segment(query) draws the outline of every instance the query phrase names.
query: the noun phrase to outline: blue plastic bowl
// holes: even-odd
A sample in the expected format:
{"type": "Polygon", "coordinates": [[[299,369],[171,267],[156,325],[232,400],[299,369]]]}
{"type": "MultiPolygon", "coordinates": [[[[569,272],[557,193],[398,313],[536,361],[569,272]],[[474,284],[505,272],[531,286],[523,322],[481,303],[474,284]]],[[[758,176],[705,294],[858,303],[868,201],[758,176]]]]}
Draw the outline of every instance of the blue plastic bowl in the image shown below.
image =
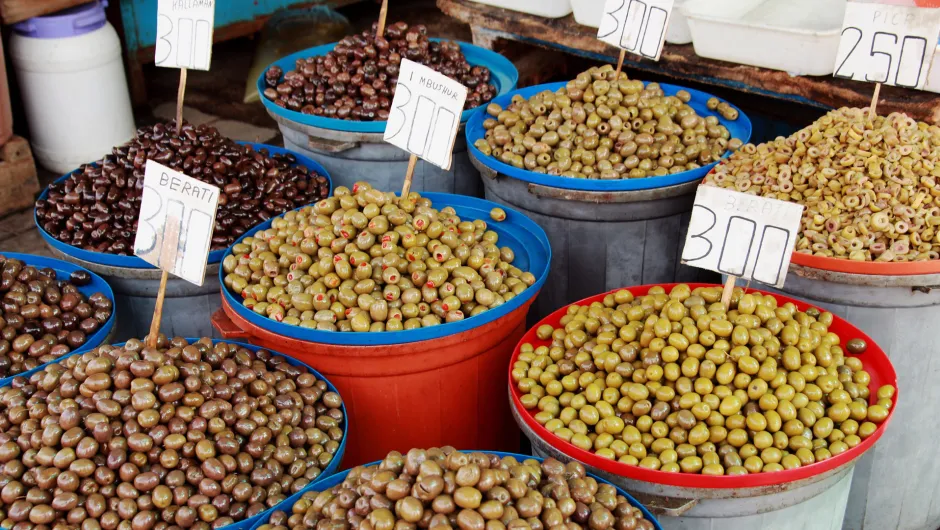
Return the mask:
{"type": "MultiPolygon", "coordinates": [[[[39,232],[48,245],[66,255],[94,264],[116,267],[140,269],[156,269],[153,265],[136,256],[122,256],[85,250],[60,241],[44,230],[35,213],[34,207],[34,222],[39,232]]],[[[254,150],[267,149],[271,155],[293,155],[301,166],[314,171],[328,180],[329,184],[329,196],[333,191],[333,185],[332,180],[325,168],[317,162],[308,157],[283,148],[269,145],[249,142],[238,142],[239,144],[251,146],[254,150]]],[[[224,256],[226,249],[220,249],[209,252],[207,263],[212,264],[220,262],[224,256]]],[[[57,179],[56,183],[62,182],[72,175],[74,171],[57,179]]],[[[49,192],[48,186],[39,197],[39,200],[45,199],[49,192]]]]}
{"type": "MultiPolygon", "coordinates": [[[[282,58],[266,68],[257,81],[257,87],[261,101],[268,111],[282,118],[305,125],[329,130],[364,133],[384,133],[387,121],[355,121],[309,115],[281,107],[264,97],[265,83],[265,73],[272,66],[279,66],[285,73],[295,69],[296,60],[325,55],[338,44],[332,43],[307,49],[282,58]]],[[[475,66],[485,66],[491,70],[490,83],[497,87],[497,96],[506,94],[515,89],[518,81],[518,71],[510,61],[498,53],[467,43],[459,42],[460,47],[469,64],[475,66]]],[[[465,123],[477,109],[464,110],[461,116],[461,123],[465,123]]],[[[433,38],[432,41],[442,41],[443,39],[433,38]]]]}
{"type": "MultiPolygon", "coordinates": [[[[0,251],[0,255],[20,260],[29,265],[41,268],[51,268],[56,271],[58,280],[67,279],[72,272],[79,271],[89,272],[93,281],[85,286],[78,287],[79,291],[87,297],[98,292],[102,293],[112,301],[112,314],[105,324],[98,329],[95,333],[86,338],[86,342],[79,348],[59,358],[60,360],[73,354],[88,351],[101,345],[108,337],[115,323],[117,312],[115,297],[112,290],[103,278],[94,273],[76,265],[57,259],[40,256],[0,251]]],[[[57,361],[53,361],[41,365],[33,369],[15,375],[0,379],[0,386],[8,385],[16,377],[28,376],[57,361]]]]}
{"type": "MultiPolygon", "coordinates": [[[[473,145],[475,141],[484,137],[485,131],[483,123],[488,116],[483,107],[476,110],[467,125],[465,134],[471,154],[486,166],[502,174],[528,182],[556,188],[586,191],[630,191],[661,188],[690,182],[701,179],[715,166],[717,162],[692,170],[664,176],[614,180],[582,179],[542,174],[514,167],[484,154],[473,145]]],[[[721,124],[728,129],[732,137],[747,143],[751,137],[752,126],[748,117],[738,107],[739,118],[734,121],[727,120],[715,112],[707,109],[706,102],[712,95],[699,91],[678,86],[660,83],[659,85],[666,95],[672,95],[681,90],[689,92],[692,97],[688,104],[702,117],[715,115],[721,124]]],[[[518,95],[528,98],[546,90],[553,92],[566,86],[567,82],[558,82],[524,88],[502,96],[494,98],[494,102],[505,108],[510,104],[513,96],[518,95]]]]}
{"type": "MultiPolygon", "coordinates": [[[[220,530],[249,530],[262,519],[267,520],[272,512],[285,506],[292,506],[295,500],[306,491],[320,489],[339,469],[346,447],[348,436],[348,414],[344,403],[342,407],[344,418],[343,426],[344,434],[336,454],[330,463],[314,481],[299,492],[287,498],[280,503],[259,514],[224,527],[220,530]]],[[[283,358],[290,364],[294,366],[302,366],[319,379],[327,383],[328,390],[339,393],[335,386],[318,372],[304,363],[280,353],[268,350],[272,353],[283,358]]],[[[266,348],[236,341],[222,340],[212,340],[213,344],[221,342],[238,345],[254,351],[266,348]]],[[[12,378],[0,380],[0,386],[9,386],[12,378]]],[[[87,352],[87,350],[73,352],[61,358],[61,360],[76,354],[87,352]]],[[[22,376],[39,371],[42,367],[41,367],[19,375],[22,376]]],[[[201,339],[195,338],[186,338],[191,343],[201,339]]],[[[119,343],[114,346],[122,347],[124,343],[119,343]]]]}
{"type": "MultiPolygon", "coordinates": [[[[352,346],[371,346],[409,343],[437,339],[466,331],[487,324],[505,316],[522,306],[537,294],[547,279],[551,257],[551,249],[547,236],[542,228],[516,210],[481,199],[458,195],[428,192],[420,195],[431,200],[435,208],[453,207],[459,217],[465,220],[488,220],[488,229],[495,231],[499,237],[498,244],[512,249],[515,254],[513,265],[536,276],[536,283],[508,302],[498,307],[460,321],[410,330],[362,333],[327,331],[303,328],[282,323],[258,314],[244,306],[240,297],[224,287],[225,271],[220,267],[219,278],[223,285],[222,295],[235,312],[254,325],[284,336],[316,343],[352,346]],[[508,218],[501,222],[491,222],[489,216],[490,211],[497,206],[505,210],[508,218]]],[[[271,220],[240,237],[233,246],[258,231],[270,228],[271,220]]]]}
{"type": "MultiPolygon", "coordinates": [[[[325,491],[342,483],[346,478],[349,472],[348,470],[317,483],[317,488],[311,488],[305,491],[293,495],[281,503],[277,509],[286,511],[294,505],[306,491],[325,491]]],[[[624,496],[631,505],[641,510],[645,518],[653,523],[655,530],[663,530],[657,519],[641,504],[629,494],[620,488],[615,486],[619,494],[624,496]]],[[[478,451],[487,454],[492,454],[501,457],[511,456],[520,461],[531,459],[541,462],[545,459],[534,456],[494,451],[478,451]]],[[[269,521],[271,513],[268,513],[252,525],[251,530],[256,530],[269,521]]],[[[598,482],[610,484],[610,482],[594,475],[590,475],[598,482]]],[[[365,468],[379,465],[380,461],[365,464],[365,468]]],[[[477,451],[464,451],[468,453],[477,451]]]]}

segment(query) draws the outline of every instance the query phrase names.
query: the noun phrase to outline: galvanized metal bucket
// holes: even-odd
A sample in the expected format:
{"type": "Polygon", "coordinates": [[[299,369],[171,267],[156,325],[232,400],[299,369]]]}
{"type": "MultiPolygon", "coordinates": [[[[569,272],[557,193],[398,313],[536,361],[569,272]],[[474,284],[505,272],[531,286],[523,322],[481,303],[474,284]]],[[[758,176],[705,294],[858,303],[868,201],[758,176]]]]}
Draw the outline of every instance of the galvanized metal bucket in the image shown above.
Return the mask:
{"type": "MultiPolygon", "coordinates": [[[[383,191],[395,191],[401,189],[410,156],[407,152],[383,141],[383,133],[359,132],[325,129],[292,121],[269,110],[269,114],[277,122],[287,149],[316,159],[332,177],[334,186],[352,187],[356,181],[364,181],[383,191]]],[[[484,196],[479,176],[470,163],[465,138],[461,132],[455,142],[452,168],[446,171],[421,159],[415,168],[412,187],[415,191],[449,193],[477,197],[484,196]]]]}
{"type": "Polygon", "coordinates": [[[940,274],[898,276],[854,274],[829,271],[791,264],[783,292],[824,308],[849,321],[868,334],[887,352],[897,372],[899,388],[914,389],[916,397],[908,396],[900,400],[893,414],[902,427],[888,430],[878,444],[859,459],[847,508],[844,529],[849,530],[933,530],[940,528],[940,425],[936,418],[936,406],[940,401],[940,387],[936,379],[940,373],[940,344],[937,340],[936,327],[940,319],[940,274]]]}
{"type": "MultiPolygon", "coordinates": [[[[647,482],[613,474],[586,464],[586,470],[629,492],[658,518],[664,530],[752,530],[761,529],[784,530],[837,530],[841,529],[855,465],[854,461],[825,473],[806,479],[786,484],[742,489],[724,489],[675,487],[647,482]]],[[[563,462],[574,460],[538,436],[521,418],[516,408],[512,407],[513,415],[525,435],[532,444],[533,452],[540,457],[553,457],[563,462]]]]}
{"type": "Polygon", "coordinates": [[[701,269],[680,265],[680,257],[691,213],[697,181],[648,190],[602,192],[561,189],[523,181],[500,173],[484,164],[471,152],[471,161],[482,176],[486,199],[518,209],[542,227],[548,235],[553,251],[550,276],[530,315],[530,322],[542,318],[558,308],[580,299],[621,286],[674,282],[717,281],[717,275],[701,269]]]}
{"type": "MultiPolygon", "coordinates": [[[[88,262],[50,246],[52,253],[62,259],[87,269],[103,277],[113,290],[115,297],[115,311],[120,313],[115,325],[112,342],[123,342],[136,337],[143,337],[149,334],[162,272],[156,269],[118,267],[88,262]]],[[[213,327],[209,318],[221,305],[221,285],[218,278],[219,263],[207,264],[204,285],[200,287],[171,275],[167,282],[161,325],[161,332],[169,336],[222,338],[213,327]]]]}

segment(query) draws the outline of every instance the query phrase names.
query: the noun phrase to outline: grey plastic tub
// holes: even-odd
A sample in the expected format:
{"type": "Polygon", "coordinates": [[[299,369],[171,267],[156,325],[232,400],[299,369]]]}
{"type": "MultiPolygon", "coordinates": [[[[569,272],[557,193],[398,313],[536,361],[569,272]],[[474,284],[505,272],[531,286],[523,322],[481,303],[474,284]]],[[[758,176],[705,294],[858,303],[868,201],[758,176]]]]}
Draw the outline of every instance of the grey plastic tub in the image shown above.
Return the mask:
{"type": "MultiPolygon", "coordinates": [[[[162,271],[155,269],[141,269],[110,266],[88,262],[63,252],[54,247],[49,247],[57,257],[85,268],[103,277],[113,290],[115,297],[115,311],[119,313],[114,330],[112,342],[123,342],[131,338],[145,337],[149,333],[162,271]]],[[[171,275],[167,283],[160,330],[168,336],[221,338],[212,325],[209,318],[221,305],[221,286],[218,279],[219,263],[207,264],[204,285],[200,287],[171,275]]]]}
{"type": "Polygon", "coordinates": [[[940,274],[905,276],[884,276],[840,273],[792,264],[782,292],[824,308],[852,323],[870,336],[888,355],[897,373],[899,388],[911,390],[901,395],[894,413],[896,428],[888,429],[878,443],[858,461],[845,519],[844,530],[936,530],[940,527],[940,424],[936,417],[936,407],[940,402],[940,343],[937,339],[937,326],[940,320],[940,274]]]}
{"type": "Polygon", "coordinates": [[[504,175],[471,157],[473,164],[482,176],[486,199],[517,209],[540,225],[547,232],[553,251],[550,276],[530,314],[530,321],[540,319],[562,306],[593,295],[626,285],[681,282],[717,282],[717,274],[680,264],[680,257],[685,238],[698,181],[650,190],[599,192],[560,189],[527,182],[504,175]]]}
{"type": "MultiPolygon", "coordinates": [[[[269,114],[277,121],[287,149],[316,159],[332,177],[333,185],[351,187],[356,181],[365,181],[381,191],[397,191],[401,189],[410,156],[407,152],[383,141],[383,133],[365,133],[323,129],[291,121],[274,113],[269,114]]],[[[450,170],[446,171],[423,160],[419,160],[414,173],[412,190],[422,192],[442,192],[477,197],[483,196],[479,174],[470,163],[464,134],[458,133],[454,148],[453,162],[450,170]]]]}

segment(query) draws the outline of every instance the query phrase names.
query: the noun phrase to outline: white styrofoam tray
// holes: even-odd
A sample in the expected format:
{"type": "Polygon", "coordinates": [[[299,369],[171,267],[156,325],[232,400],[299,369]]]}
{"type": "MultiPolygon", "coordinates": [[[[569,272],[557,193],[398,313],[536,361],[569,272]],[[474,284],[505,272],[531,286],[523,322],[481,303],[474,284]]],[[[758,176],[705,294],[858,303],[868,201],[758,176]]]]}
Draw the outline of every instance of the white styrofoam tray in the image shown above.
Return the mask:
{"type": "Polygon", "coordinates": [[[742,64],[786,71],[792,75],[831,75],[834,69],[845,8],[845,0],[688,0],[680,9],[687,17],[696,54],[702,57],[742,64]]]}
{"type": "Polygon", "coordinates": [[[568,15],[572,13],[572,8],[570,0],[470,0],[478,3],[531,14],[548,18],[560,18],[568,15]]]}
{"type": "Polygon", "coordinates": [[[924,90],[936,93],[940,93],[940,45],[938,45],[929,71],[927,83],[924,90]]]}
{"type": "MultiPolygon", "coordinates": [[[[605,0],[571,0],[571,3],[575,21],[582,25],[598,28],[602,19],[605,0]]],[[[670,16],[665,41],[672,44],[687,44],[693,42],[686,18],[679,8],[686,0],[675,0],[674,6],[670,16]]]]}

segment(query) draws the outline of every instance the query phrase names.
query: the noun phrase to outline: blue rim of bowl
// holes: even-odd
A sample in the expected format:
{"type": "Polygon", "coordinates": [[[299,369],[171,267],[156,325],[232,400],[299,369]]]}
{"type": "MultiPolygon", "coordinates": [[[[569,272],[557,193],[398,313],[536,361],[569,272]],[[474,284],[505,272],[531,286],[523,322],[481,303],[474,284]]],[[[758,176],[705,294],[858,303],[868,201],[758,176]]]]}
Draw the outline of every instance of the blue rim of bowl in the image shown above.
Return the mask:
{"type": "MultiPolygon", "coordinates": [[[[66,255],[94,264],[115,267],[138,269],[157,269],[153,265],[134,255],[122,256],[85,250],[60,241],[47,232],[37,218],[34,205],[34,222],[40,234],[47,244],[56,250],[66,255]]],[[[271,155],[291,155],[295,157],[297,164],[314,171],[328,180],[329,186],[329,197],[333,192],[333,182],[329,174],[323,166],[310,157],[279,147],[250,142],[237,142],[237,144],[251,146],[255,151],[266,149],[271,155]]],[[[220,249],[209,252],[207,264],[220,263],[228,249],[220,249]]],[[[59,183],[66,180],[79,169],[77,169],[57,179],[54,183],[59,183]]],[[[41,194],[38,200],[42,200],[48,197],[49,186],[41,194]]]]}
{"type": "Polygon", "coordinates": [[[85,344],[55,360],[49,362],[27,371],[0,379],[0,387],[8,384],[16,377],[27,376],[67,357],[73,354],[85,352],[98,347],[106,341],[116,321],[117,309],[115,297],[112,289],[103,278],[95,273],[84,268],[60,259],[34,255],[0,251],[0,254],[9,258],[18,259],[29,265],[41,268],[49,267],[55,270],[57,274],[57,280],[66,280],[71,273],[77,271],[84,271],[89,273],[92,279],[88,285],[77,288],[86,297],[99,292],[107,296],[112,303],[112,313],[108,320],[86,340],[85,344]]]}
{"type": "MultiPolygon", "coordinates": [[[[624,496],[630,504],[641,511],[645,519],[651,522],[656,530],[663,530],[657,518],[643,505],[625,490],[594,474],[588,473],[596,481],[614,486],[619,494],[624,496]]],[[[544,458],[530,455],[486,450],[480,451],[462,450],[460,451],[467,454],[477,452],[492,455],[496,455],[502,458],[508,456],[516,458],[520,462],[531,459],[543,462],[544,458]]],[[[318,489],[312,491],[324,491],[328,488],[332,488],[342,483],[346,478],[350,470],[347,470],[341,473],[334,475],[318,483],[318,489]]],[[[287,511],[303,496],[304,491],[293,495],[280,504],[282,511],[287,511]]],[[[257,530],[269,521],[270,514],[267,515],[253,524],[250,530],[257,530]]],[[[379,465],[382,461],[375,461],[364,465],[361,467],[373,467],[379,465]]]]}
{"type": "MultiPolygon", "coordinates": [[[[298,498],[304,493],[316,488],[336,474],[341,464],[342,459],[345,453],[347,441],[349,437],[349,419],[344,400],[342,407],[344,417],[343,426],[344,434],[336,453],[328,466],[314,480],[299,492],[289,496],[273,507],[269,508],[258,514],[221,528],[220,530],[248,530],[256,524],[262,518],[267,519],[274,510],[281,509],[289,500],[292,507],[294,496],[298,498]]],[[[283,358],[291,365],[304,367],[319,380],[325,381],[329,390],[340,394],[336,387],[326,378],[307,364],[282,353],[255,345],[247,343],[222,339],[212,339],[213,344],[219,343],[234,344],[255,351],[263,349],[283,358]]],[[[27,377],[53,363],[47,364],[24,373],[15,377],[27,377]]],[[[73,355],[85,353],[90,350],[86,349],[69,353],[56,361],[61,361],[73,355]]],[[[11,383],[12,378],[0,380],[0,387],[7,386],[11,383]]],[[[185,338],[190,344],[202,339],[196,338],[185,338]]],[[[112,344],[117,347],[123,346],[125,342],[112,344]]]]}
{"type": "MultiPolygon", "coordinates": [[[[483,138],[485,131],[482,123],[488,116],[484,108],[478,108],[465,127],[465,132],[468,148],[472,156],[489,168],[507,176],[528,182],[556,188],[572,190],[609,192],[614,191],[632,191],[662,188],[691,182],[702,179],[718,162],[714,162],[702,167],[666,176],[611,180],[581,179],[537,173],[506,164],[491,156],[485,155],[473,145],[475,141],[483,138]]],[[[668,84],[659,83],[666,95],[672,95],[681,90],[689,92],[692,97],[689,103],[699,116],[716,116],[721,124],[729,130],[732,138],[736,138],[745,143],[749,142],[752,132],[752,124],[748,117],[739,109],[732,105],[739,113],[738,119],[733,121],[727,120],[717,113],[706,108],[706,101],[714,96],[701,91],[668,84]]],[[[494,98],[493,102],[505,108],[510,103],[513,96],[518,95],[527,98],[546,90],[555,91],[566,86],[566,81],[523,88],[505,95],[494,98]]],[[[722,158],[729,156],[731,152],[726,152],[722,158]]]]}
{"type": "MultiPolygon", "coordinates": [[[[384,133],[387,121],[356,121],[310,115],[280,107],[264,97],[265,83],[265,73],[273,66],[279,66],[284,73],[295,69],[296,60],[325,55],[338,44],[334,42],[301,51],[280,59],[264,69],[256,84],[261,101],[268,111],[286,120],[317,128],[339,131],[365,133],[384,133]]],[[[491,72],[491,83],[497,87],[497,96],[504,95],[516,89],[519,75],[513,63],[498,53],[462,41],[457,41],[468,63],[473,66],[486,66],[491,72]]],[[[486,106],[485,104],[476,108],[463,111],[460,123],[466,123],[475,111],[486,106]]],[[[430,40],[440,42],[448,39],[432,38],[430,40]]]]}
{"type": "MultiPolygon", "coordinates": [[[[488,229],[495,231],[499,236],[498,245],[509,246],[515,253],[514,265],[535,275],[537,282],[503,305],[457,322],[445,323],[435,326],[410,330],[375,332],[350,332],[326,331],[303,328],[282,323],[256,313],[243,305],[240,295],[233,294],[224,284],[225,272],[221,266],[219,272],[222,295],[236,313],[253,325],[283,336],[315,343],[350,346],[372,346],[411,343],[442,338],[480,327],[505,316],[518,309],[537,295],[547,279],[552,257],[552,253],[548,237],[541,227],[518,211],[483,199],[450,194],[427,192],[420,195],[431,200],[435,208],[440,209],[451,205],[463,220],[486,220],[488,229]],[[503,222],[489,221],[489,212],[496,207],[502,208],[508,215],[503,222]],[[525,252],[525,267],[519,266],[519,259],[525,252]],[[538,270],[532,270],[533,261],[538,270]]],[[[271,220],[246,233],[229,248],[227,253],[231,253],[233,247],[256,232],[267,228],[272,224],[271,220]]]]}

